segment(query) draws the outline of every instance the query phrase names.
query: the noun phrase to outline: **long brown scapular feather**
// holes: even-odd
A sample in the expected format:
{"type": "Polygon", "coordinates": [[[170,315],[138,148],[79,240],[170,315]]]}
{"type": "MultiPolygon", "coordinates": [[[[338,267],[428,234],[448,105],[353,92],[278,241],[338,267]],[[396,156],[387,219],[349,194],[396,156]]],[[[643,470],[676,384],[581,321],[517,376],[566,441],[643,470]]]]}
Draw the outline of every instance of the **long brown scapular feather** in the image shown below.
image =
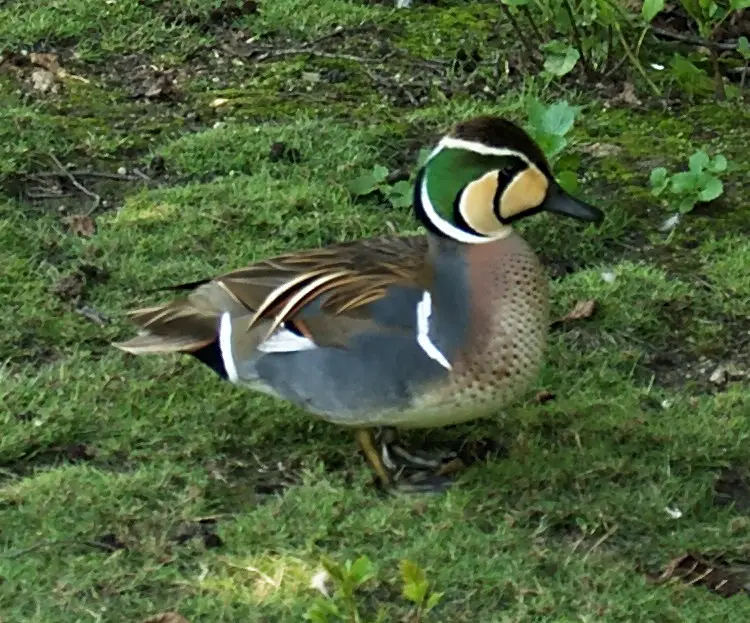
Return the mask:
{"type": "MultiPolygon", "coordinates": [[[[315,342],[317,332],[327,332],[328,325],[337,336],[340,328],[346,333],[352,322],[365,322],[365,317],[358,318],[353,311],[381,298],[391,285],[422,283],[427,249],[426,238],[418,236],[404,238],[385,238],[360,241],[276,256],[214,278],[166,288],[172,290],[192,290],[186,297],[162,305],[142,308],[129,312],[132,321],[144,329],[146,333],[115,345],[119,348],[137,354],[156,352],[194,351],[207,345],[216,339],[219,316],[229,309],[234,318],[248,314],[248,331],[267,321],[269,335],[286,321],[315,342]],[[323,316],[308,324],[295,317],[299,310],[316,298],[320,299],[323,316]],[[350,317],[340,326],[329,325],[337,316],[350,317]]],[[[266,332],[265,323],[260,331],[266,332]]],[[[322,333],[319,339],[327,340],[322,333]]]]}

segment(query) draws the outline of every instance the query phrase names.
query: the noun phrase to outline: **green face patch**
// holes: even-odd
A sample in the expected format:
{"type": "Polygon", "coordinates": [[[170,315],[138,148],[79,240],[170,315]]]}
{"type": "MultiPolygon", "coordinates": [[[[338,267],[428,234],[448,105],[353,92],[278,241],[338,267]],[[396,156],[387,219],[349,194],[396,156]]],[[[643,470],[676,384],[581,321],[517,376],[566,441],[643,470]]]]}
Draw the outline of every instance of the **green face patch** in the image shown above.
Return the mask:
{"type": "Polygon", "coordinates": [[[513,165],[520,159],[510,156],[485,155],[463,149],[445,148],[432,158],[426,165],[424,178],[428,197],[438,215],[453,225],[457,225],[454,210],[456,200],[462,190],[470,183],[477,180],[492,170],[502,170],[513,165]]]}

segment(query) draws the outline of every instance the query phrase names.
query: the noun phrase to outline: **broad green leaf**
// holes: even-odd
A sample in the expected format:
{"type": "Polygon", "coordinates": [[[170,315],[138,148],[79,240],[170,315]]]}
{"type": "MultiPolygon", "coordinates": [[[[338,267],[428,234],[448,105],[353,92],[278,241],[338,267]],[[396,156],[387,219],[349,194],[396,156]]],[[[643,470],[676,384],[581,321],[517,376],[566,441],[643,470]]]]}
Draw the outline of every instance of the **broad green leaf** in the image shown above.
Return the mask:
{"type": "Polygon", "coordinates": [[[562,171],[566,170],[575,171],[579,169],[581,165],[581,160],[579,155],[575,153],[570,152],[561,156],[555,163],[555,169],[562,171]]]}
{"type": "Polygon", "coordinates": [[[678,208],[680,212],[684,214],[690,212],[696,204],[696,196],[692,195],[682,199],[679,204],[678,208]]]}
{"type": "Polygon", "coordinates": [[[347,186],[350,192],[357,196],[366,195],[377,189],[378,183],[372,175],[373,174],[365,174],[365,175],[355,178],[348,183],[347,186]]]}
{"type": "Polygon", "coordinates": [[[545,111],[543,128],[546,133],[562,137],[570,130],[575,122],[576,111],[566,100],[552,105],[545,111]]]}
{"type": "Polygon", "coordinates": [[[415,604],[420,605],[424,602],[427,594],[429,585],[427,581],[408,583],[404,584],[402,593],[404,597],[415,604]]]}
{"type": "Polygon", "coordinates": [[[711,201],[719,197],[723,192],[723,186],[722,181],[715,177],[711,177],[703,188],[699,194],[700,201],[707,202],[711,201]]]}
{"type": "Polygon", "coordinates": [[[572,71],[580,57],[580,52],[574,47],[556,40],[543,45],[545,53],[544,69],[554,75],[560,77],[565,75],[572,71]]]}
{"type": "Polygon", "coordinates": [[[555,156],[563,150],[567,144],[567,140],[562,136],[550,134],[544,134],[536,138],[538,142],[548,159],[552,160],[555,156]]]}
{"type": "Polygon", "coordinates": [[[659,196],[666,188],[668,184],[668,173],[666,168],[662,167],[659,167],[652,170],[649,179],[652,195],[659,196]]]}
{"type": "Polygon", "coordinates": [[[413,187],[411,183],[407,181],[400,181],[388,188],[387,193],[388,199],[394,207],[399,208],[411,207],[413,198],[413,187]]]}
{"type": "Polygon", "coordinates": [[[373,167],[372,174],[373,177],[378,183],[384,181],[387,177],[389,172],[387,168],[381,165],[377,165],[373,167]]]}
{"type": "Polygon", "coordinates": [[[527,106],[527,111],[528,119],[527,128],[532,136],[536,136],[540,133],[544,132],[544,120],[547,108],[542,102],[534,98],[530,100],[527,106]]]}
{"type": "Polygon", "coordinates": [[[678,194],[682,194],[693,191],[693,192],[698,190],[698,176],[691,172],[681,172],[674,174],[671,178],[671,184],[670,189],[672,193],[678,194]]]}
{"type": "Polygon", "coordinates": [[[737,46],[737,50],[745,60],[750,60],[750,42],[747,37],[742,36],[738,39],[737,46]]]}
{"type": "Polygon", "coordinates": [[[570,170],[563,170],[556,175],[556,179],[565,191],[571,194],[576,194],[579,187],[578,179],[576,173],[570,170]]]}
{"type": "Polygon", "coordinates": [[[405,584],[410,584],[424,582],[426,579],[426,575],[423,569],[413,561],[406,559],[400,561],[399,566],[400,573],[402,580],[405,584]]]}
{"type": "Polygon", "coordinates": [[[732,11],[739,11],[745,9],[750,8],[750,0],[730,0],[730,7],[732,11]]]}
{"type": "Polygon", "coordinates": [[[710,161],[708,154],[704,150],[699,150],[692,155],[689,160],[689,170],[692,172],[697,174],[704,170],[708,165],[710,161]]]}
{"type": "Polygon", "coordinates": [[[376,576],[376,570],[374,565],[367,556],[362,556],[353,563],[349,572],[350,576],[356,585],[361,585],[376,576]]]}
{"type": "Polygon", "coordinates": [[[708,167],[709,170],[714,173],[718,173],[726,171],[728,164],[727,159],[723,155],[719,154],[713,160],[708,167]]]}
{"type": "Polygon", "coordinates": [[[665,0],[644,0],[641,12],[644,20],[649,23],[653,20],[656,15],[664,9],[665,0]]]}
{"type": "Polygon", "coordinates": [[[443,592],[433,592],[428,599],[425,607],[425,611],[428,612],[434,608],[438,604],[442,598],[444,594],[443,592]]]}

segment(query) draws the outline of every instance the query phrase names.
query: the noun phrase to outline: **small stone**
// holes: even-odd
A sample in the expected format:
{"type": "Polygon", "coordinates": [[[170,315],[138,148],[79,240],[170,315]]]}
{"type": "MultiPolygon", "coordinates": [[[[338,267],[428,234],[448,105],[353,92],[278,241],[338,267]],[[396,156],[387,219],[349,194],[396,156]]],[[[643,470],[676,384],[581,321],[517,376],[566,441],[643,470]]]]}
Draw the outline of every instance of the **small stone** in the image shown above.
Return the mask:
{"type": "Polygon", "coordinates": [[[718,385],[722,385],[726,383],[728,379],[727,369],[723,366],[718,366],[714,371],[709,378],[710,382],[718,385]]]}
{"type": "Polygon", "coordinates": [[[127,175],[127,169],[123,166],[122,166],[117,169],[118,176],[119,175],[123,175],[121,176],[127,175]]]}

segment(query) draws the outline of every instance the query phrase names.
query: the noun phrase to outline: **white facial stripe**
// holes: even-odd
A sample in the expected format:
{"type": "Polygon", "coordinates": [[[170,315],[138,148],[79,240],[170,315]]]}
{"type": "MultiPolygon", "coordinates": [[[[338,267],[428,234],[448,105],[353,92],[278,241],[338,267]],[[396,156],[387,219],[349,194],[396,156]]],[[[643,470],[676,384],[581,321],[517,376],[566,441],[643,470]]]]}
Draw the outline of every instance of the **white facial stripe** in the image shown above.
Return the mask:
{"type": "Polygon", "coordinates": [[[490,242],[496,239],[492,237],[478,236],[465,231],[457,227],[450,222],[441,217],[437,212],[431,202],[427,191],[426,178],[421,181],[420,195],[421,203],[425,213],[430,222],[442,233],[452,239],[462,242],[472,244],[480,244],[490,242]]]}
{"type": "Polygon", "coordinates": [[[445,368],[449,370],[453,367],[432,341],[429,336],[429,319],[432,311],[431,304],[431,296],[429,292],[425,291],[423,297],[417,306],[417,340],[419,345],[430,358],[436,361],[445,368]]]}
{"type": "Polygon", "coordinates": [[[461,149],[482,155],[503,156],[510,156],[519,158],[529,165],[533,164],[524,153],[510,149],[490,146],[477,142],[447,136],[442,138],[436,150],[429,156],[432,157],[442,148],[456,149],[461,149]]]}
{"type": "Polygon", "coordinates": [[[232,322],[230,312],[225,312],[221,315],[219,330],[219,341],[220,351],[224,366],[228,377],[231,382],[236,383],[238,379],[238,374],[237,369],[232,351],[232,322]]]}
{"type": "Polygon", "coordinates": [[[277,330],[266,340],[257,346],[257,350],[267,353],[295,352],[314,349],[318,347],[313,341],[306,337],[298,335],[287,329],[283,326],[277,330]]]}

